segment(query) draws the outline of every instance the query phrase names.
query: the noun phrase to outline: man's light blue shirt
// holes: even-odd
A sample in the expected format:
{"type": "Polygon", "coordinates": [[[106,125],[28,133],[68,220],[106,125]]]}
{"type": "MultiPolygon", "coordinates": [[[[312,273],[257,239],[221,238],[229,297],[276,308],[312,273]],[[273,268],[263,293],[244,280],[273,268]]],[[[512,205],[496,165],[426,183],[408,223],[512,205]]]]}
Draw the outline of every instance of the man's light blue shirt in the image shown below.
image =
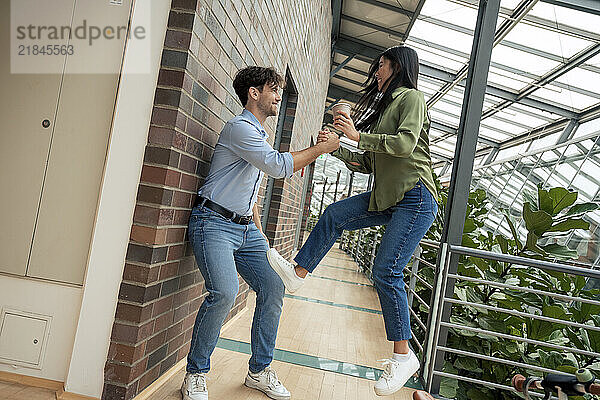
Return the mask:
{"type": "Polygon", "coordinates": [[[240,215],[251,215],[253,206],[257,199],[258,189],[264,173],[276,178],[292,177],[293,173],[293,158],[289,152],[281,153],[273,149],[267,142],[268,135],[256,117],[245,108],[242,113],[227,122],[221,132],[212,157],[209,174],[203,186],[199,189],[198,194],[240,215]]]}

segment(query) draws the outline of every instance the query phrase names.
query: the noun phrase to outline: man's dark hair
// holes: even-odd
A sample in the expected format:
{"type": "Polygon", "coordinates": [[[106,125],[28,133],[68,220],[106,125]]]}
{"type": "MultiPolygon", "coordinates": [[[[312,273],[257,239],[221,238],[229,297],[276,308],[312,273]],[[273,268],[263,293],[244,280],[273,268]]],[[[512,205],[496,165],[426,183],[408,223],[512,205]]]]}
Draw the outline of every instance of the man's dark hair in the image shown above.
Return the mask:
{"type": "Polygon", "coordinates": [[[261,91],[265,84],[271,87],[283,87],[285,82],[284,78],[272,67],[267,67],[249,66],[238,71],[233,82],[233,87],[243,106],[246,106],[248,99],[248,91],[250,87],[255,87],[261,91]]]}

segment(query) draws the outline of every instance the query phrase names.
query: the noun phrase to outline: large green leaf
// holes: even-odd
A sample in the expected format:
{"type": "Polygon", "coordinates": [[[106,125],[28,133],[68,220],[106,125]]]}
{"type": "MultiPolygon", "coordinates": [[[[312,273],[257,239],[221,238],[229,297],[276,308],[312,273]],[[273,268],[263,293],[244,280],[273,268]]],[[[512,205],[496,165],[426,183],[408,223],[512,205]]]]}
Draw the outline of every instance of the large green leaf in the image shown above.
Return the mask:
{"type": "MultiPolygon", "coordinates": [[[[451,399],[455,398],[456,394],[459,384],[457,379],[442,377],[440,383],[439,394],[444,397],[451,399]]],[[[453,374],[457,374],[458,370],[449,362],[447,360],[444,364],[443,371],[449,373],[453,374]]]]}
{"type": "Polygon", "coordinates": [[[600,314],[600,305],[593,304],[581,302],[571,307],[572,312],[574,320],[581,323],[584,323],[590,319],[592,315],[596,315],[600,314]]]}
{"type": "Polygon", "coordinates": [[[576,250],[572,250],[567,247],[563,245],[555,244],[549,244],[551,245],[541,246],[544,251],[553,256],[560,259],[569,260],[577,258],[578,254],[576,250]]]}
{"type": "Polygon", "coordinates": [[[553,220],[551,215],[545,211],[532,211],[530,203],[524,203],[523,208],[523,217],[527,228],[529,232],[535,233],[538,237],[547,231],[552,226],[553,220]]]}
{"type": "Polygon", "coordinates": [[[600,348],[600,332],[596,331],[589,330],[587,331],[591,350],[592,349],[594,349],[594,351],[598,351],[600,348]]]}
{"type": "Polygon", "coordinates": [[[565,220],[554,225],[553,224],[551,228],[546,231],[551,232],[566,232],[570,231],[574,229],[585,229],[585,230],[589,229],[590,223],[581,219],[570,218],[565,220]]]}
{"type": "Polygon", "coordinates": [[[524,202],[529,202],[531,205],[532,210],[537,211],[539,210],[538,203],[534,193],[528,190],[524,190],[522,194],[524,202]]]}
{"type": "MultiPolygon", "coordinates": [[[[537,340],[547,340],[553,332],[562,328],[562,326],[554,323],[535,319],[526,320],[528,331],[528,337],[537,340]]],[[[564,309],[558,306],[543,306],[542,315],[557,319],[566,319],[566,313],[564,309]]]]}
{"type": "Polygon", "coordinates": [[[477,229],[477,225],[475,223],[474,219],[470,218],[466,218],[463,231],[463,234],[470,233],[476,230],[477,229]]]}
{"type": "Polygon", "coordinates": [[[508,254],[508,241],[505,237],[501,235],[497,235],[496,238],[496,240],[498,243],[503,254],[508,254]]]}
{"type": "Polygon", "coordinates": [[[538,236],[532,231],[531,231],[527,233],[526,248],[542,255],[546,255],[547,254],[543,249],[539,247],[537,243],[538,239],[538,236]]]}
{"type": "Polygon", "coordinates": [[[476,388],[472,388],[467,391],[467,398],[471,400],[489,400],[494,397],[490,397],[490,394],[486,393],[485,393],[481,390],[476,388]]]}
{"type": "Polygon", "coordinates": [[[578,196],[578,192],[571,192],[564,188],[560,187],[556,187],[549,190],[549,195],[552,200],[553,207],[552,216],[557,215],[561,210],[574,204],[578,196]]]}
{"type": "Polygon", "coordinates": [[[469,235],[465,234],[462,237],[462,246],[467,247],[474,248],[478,248],[478,245],[469,235]]]}
{"type": "Polygon", "coordinates": [[[542,190],[541,184],[538,188],[538,209],[547,212],[548,214],[552,214],[553,210],[553,203],[552,199],[549,194],[549,192],[543,189],[542,190]]]}
{"type": "Polygon", "coordinates": [[[508,211],[509,210],[504,210],[504,213],[514,238],[516,247],[517,247],[517,251],[521,251],[522,247],[523,247],[518,237],[518,234],[511,216],[510,215],[508,211]]]}
{"type": "Polygon", "coordinates": [[[454,365],[457,369],[462,370],[471,371],[469,372],[479,373],[483,372],[479,365],[479,363],[476,359],[468,357],[459,357],[454,363],[454,365]]]}
{"type": "Polygon", "coordinates": [[[571,207],[564,215],[567,216],[581,215],[587,213],[587,212],[597,210],[600,206],[599,204],[595,203],[580,203],[582,204],[577,204],[571,207]]]}

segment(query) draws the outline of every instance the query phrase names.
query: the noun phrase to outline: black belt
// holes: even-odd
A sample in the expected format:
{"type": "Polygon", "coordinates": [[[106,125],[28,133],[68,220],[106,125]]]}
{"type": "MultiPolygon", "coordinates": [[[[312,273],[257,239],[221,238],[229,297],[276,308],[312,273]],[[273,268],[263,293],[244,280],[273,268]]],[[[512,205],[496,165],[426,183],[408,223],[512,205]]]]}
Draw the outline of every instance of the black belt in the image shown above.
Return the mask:
{"type": "Polygon", "coordinates": [[[248,225],[252,220],[253,216],[242,216],[235,213],[206,198],[199,196],[195,199],[194,207],[205,207],[214,211],[218,213],[227,219],[235,223],[243,225],[248,225]]]}

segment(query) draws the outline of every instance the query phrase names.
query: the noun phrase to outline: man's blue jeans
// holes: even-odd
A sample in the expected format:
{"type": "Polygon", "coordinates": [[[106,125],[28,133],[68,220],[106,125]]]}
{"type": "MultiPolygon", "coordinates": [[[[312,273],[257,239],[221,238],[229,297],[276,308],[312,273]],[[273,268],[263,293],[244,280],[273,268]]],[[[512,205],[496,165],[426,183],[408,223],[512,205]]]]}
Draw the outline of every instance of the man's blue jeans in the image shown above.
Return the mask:
{"type": "Polygon", "coordinates": [[[388,340],[393,341],[407,340],[411,338],[410,319],[407,297],[403,280],[403,271],[419,243],[434,221],[438,206],[432,195],[422,183],[418,182],[415,187],[406,193],[403,200],[397,204],[383,211],[368,211],[371,191],[339,201],[328,206],[295,258],[296,263],[310,272],[314,271],[318,264],[327,253],[344,230],[355,230],[372,226],[387,225],[373,266],[373,279],[380,301],[388,340]]]}
{"type": "Polygon", "coordinates": [[[270,266],[267,259],[268,243],[253,222],[248,225],[236,224],[210,209],[195,207],[192,211],[189,222],[188,235],[200,271],[204,278],[206,288],[209,293],[198,311],[193,331],[186,370],[191,373],[208,372],[210,368],[210,357],[216,345],[223,322],[233,306],[239,287],[236,270],[257,294],[254,316],[251,332],[251,347],[252,353],[249,363],[250,372],[256,373],[261,371],[270,364],[272,360],[278,326],[283,304],[284,288],[283,282],[270,266]]]}

